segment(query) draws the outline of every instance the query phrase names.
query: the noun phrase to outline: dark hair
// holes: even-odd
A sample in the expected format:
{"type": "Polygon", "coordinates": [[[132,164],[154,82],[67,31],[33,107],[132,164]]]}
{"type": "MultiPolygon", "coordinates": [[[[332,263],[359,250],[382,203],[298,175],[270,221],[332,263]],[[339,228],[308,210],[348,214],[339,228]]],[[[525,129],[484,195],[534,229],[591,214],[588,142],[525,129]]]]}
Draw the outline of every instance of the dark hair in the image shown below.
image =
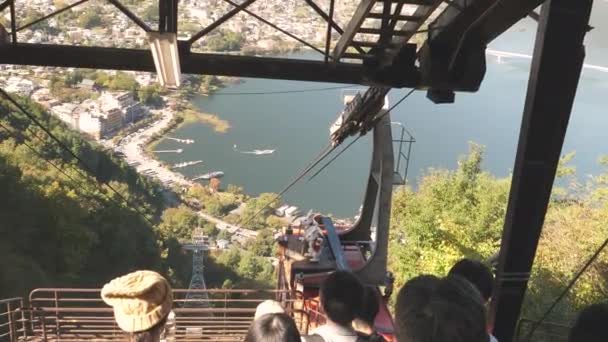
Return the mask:
{"type": "Polygon", "coordinates": [[[364,287],[356,276],[350,272],[342,271],[336,271],[328,276],[322,284],[320,291],[321,304],[326,314],[330,320],[340,325],[345,326],[350,325],[356,314],[363,304],[364,287]]]}
{"type": "Polygon", "coordinates": [[[599,303],[589,306],[581,311],[575,322],[575,323],[570,332],[569,337],[569,342],[597,342],[601,341],[603,342],[608,341],[608,329],[605,327],[608,322],[608,303],[599,303]]]}
{"type": "Polygon", "coordinates": [[[473,286],[461,277],[451,276],[440,278],[429,275],[424,275],[412,279],[401,288],[397,297],[395,318],[397,339],[400,342],[435,342],[439,341],[460,342],[487,342],[489,337],[486,331],[486,319],[484,307],[481,296],[473,286]]]}
{"type": "Polygon", "coordinates": [[[291,317],[284,313],[273,313],[271,314],[265,314],[254,321],[250,327],[245,338],[244,342],[301,342],[301,337],[295,323],[291,317]]]}
{"type": "Polygon", "coordinates": [[[167,321],[168,315],[160,321],[155,325],[147,330],[139,332],[135,332],[130,334],[129,339],[130,342],[154,342],[160,339],[155,337],[160,336],[164,328],[167,321]]]}
{"type": "Polygon", "coordinates": [[[485,302],[489,301],[492,295],[494,282],[494,276],[488,266],[479,261],[470,259],[462,259],[455,264],[448,273],[450,275],[458,275],[464,278],[473,284],[481,294],[485,302]]]}
{"type": "Polygon", "coordinates": [[[378,292],[376,288],[369,286],[365,286],[363,300],[363,304],[358,311],[355,316],[359,319],[367,323],[373,327],[374,322],[377,315],[380,309],[380,297],[378,292]]]}

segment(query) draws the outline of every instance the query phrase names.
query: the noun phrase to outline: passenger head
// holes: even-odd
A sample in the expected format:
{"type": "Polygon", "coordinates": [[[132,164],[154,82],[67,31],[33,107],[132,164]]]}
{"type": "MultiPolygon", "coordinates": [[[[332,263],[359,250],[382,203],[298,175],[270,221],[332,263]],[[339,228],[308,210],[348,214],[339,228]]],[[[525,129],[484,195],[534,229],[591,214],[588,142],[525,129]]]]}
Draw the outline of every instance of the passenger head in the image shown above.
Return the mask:
{"type": "Polygon", "coordinates": [[[569,342],[603,342],[608,341],[608,328],[605,327],[608,322],[608,303],[598,303],[590,306],[581,311],[575,322],[575,323],[570,332],[569,337],[569,342]]]}
{"type": "Polygon", "coordinates": [[[256,311],[254,316],[254,320],[264,315],[269,314],[280,313],[284,313],[285,311],[283,307],[279,302],[272,300],[266,300],[261,303],[257,306],[256,311]]]}
{"type": "Polygon", "coordinates": [[[171,311],[173,299],[170,285],[160,274],[150,271],[137,271],[115,279],[104,286],[101,292],[101,296],[105,303],[113,307],[115,320],[118,326],[124,331],[130,334],[130,341],[137,342],[152,342],[159,341],[168,315],[171,311]]]}
{"type": "Polygon", "coordinates": [[[376,288],[367,285],[364,289],[363,304],[360,308],[356,313],[352,324],[354,329],[359,332],[366,334],[372,334],[374,330],[374,322],[380,308],[380,297],[378,292],[376,288]]]}
{"type": "Polygon", "coordinates": [[[250,327],[246,336],[244,342],[301,342],[301,337],[293,319],[285,313],[272,313],[263,315],[255,320],[250,327]]]}
{"type": "Polygon", "coordinates": [[[492,295],[494,281],[494,277],[489,267],[479,261],[470,259],[462,259],[452,267],[448,274],[451,275],[458,275],[464,278],[473,284],[481,294],[485,302],[489,301],[492,295]]]}
{"type": "Polygon", "coordinates": [[[476,289],[467,281],[460,277],[450,276],[443,278],[427,275],[423,275],[408,281],[401,289],[397,297],[395,318],[397,338],[397,342],[487,342],[489,337],[486,331],[486,318],[482,298],[476,289]]]}
{"type": "Polygon", "coordinates": [[[328,276],[323,283],[320,290],[320,294],[321,304],[328,318],[335,323],[344,326],[349,326],[354,318],[357,311],[362,307],[363,303],[364,290],[363,286],[357,277],[352,273],[344,271],[336,271],[328,276]]]}

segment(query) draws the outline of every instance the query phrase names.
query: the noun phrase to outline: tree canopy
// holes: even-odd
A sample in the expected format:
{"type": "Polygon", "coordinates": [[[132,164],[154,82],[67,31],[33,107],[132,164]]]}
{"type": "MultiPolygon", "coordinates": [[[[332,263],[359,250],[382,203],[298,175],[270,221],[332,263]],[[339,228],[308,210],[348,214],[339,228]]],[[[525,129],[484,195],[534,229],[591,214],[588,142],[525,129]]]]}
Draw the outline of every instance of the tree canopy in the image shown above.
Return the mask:
{"type": "Polygon", "coordinates": [[[78,17],[79,26],[83,27],[87,29],[91,29],[97,27],[103,26],[104,23],[99,11],[95,9],[91,9],[83,13],[78,17]]]}
{"type": "MultiPolygon", "coordinates": [[[[396,190],[393,201],[391,235],[389,251],[389,267],[395,274],[397,287],[418,274],[444,275],[458,259],[466,257],[485,261],[499,250],[510,185],[510,178],[497,178],[482,170],[483,147],[472,143],[470,155],[460,159],[457,169],[452,171],[432,169],[419,179],[416,192],[409,185],[396,190]]],[[[606,190],[608,184],[602,183],[608,172],[593,179],[592,184],[580,185],[566,189],[558,196],[554,196],[548,210],[523,311],[523,317],[537,320],[584,262],[608,235],[608,227],[605,223],[608,216],[608,201],[596,195],[606,190]],[[576,196],[565,196],[574,191],[576,196]]],[[[575,312],[586,305],[605,298],[608,293],[608,256],[605,252],[595,265],[579,282],[549,319],[553,321],[569,323],[575,312]]],[[[563,157],[558,172],[559,177],[571,177],[576,173],[567,163],[575,156],[571,154],[563,157]]]]}
{"type": "Polygon", "coordinates": [[[161,258],[156,240],[155,227],[149,223],[160,212],[162,201],[159,189],[154,183],[140,177],[124,163],[82,139],[78,134],[66,128],[63,123],[52,117],[39,106],[26,99],[19,99],[22,105],[77,155],[86,165],[79,164],[21,113],[16,111],[6,102],[0,101],[1,123],[9,132],[0,129],[0,188],[3,194],[0,198],[0,234],[5,237],[0,243],[0,265],[5,276],[0,278],[0,296],[23,295],[31,287],[52,286],[96,286],[119,274],[127,272],[135,268],[161,269],[161,258]],[[120,197],[98,182],[107,183],[131,203],[126,205],[120,197]]]}
{"type": "Polygon", "coordinates": [[[228,30],[222,30],[217,34],[210,37],[205,41],[205,48],[209,50],[216,51],[239,51],[242,47],[245,41],[245,37],[240,33],[228,30]]]}

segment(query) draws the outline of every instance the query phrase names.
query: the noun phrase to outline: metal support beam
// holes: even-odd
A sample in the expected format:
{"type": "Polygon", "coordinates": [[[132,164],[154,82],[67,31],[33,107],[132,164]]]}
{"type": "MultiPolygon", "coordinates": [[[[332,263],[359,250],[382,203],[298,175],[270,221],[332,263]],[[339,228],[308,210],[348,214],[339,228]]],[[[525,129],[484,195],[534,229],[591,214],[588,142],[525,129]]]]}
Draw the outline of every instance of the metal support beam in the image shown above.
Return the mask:
{"type": "MultiPolygon", "coordinates": [[[[391,32],[393,31],[391,28],[393,23],[397,22],[396,18],[391,22],[389,18],[391,14],[391,10],[392,4],[391,0],[383,0],[383,9],[381,23],[380,36],[378,41],[380,46],[383,47],[387,46],[390,41],[392,37],[391,32]]],[[[398,3],[396,6],[396,10],[395,14],[398,15],[400,14],[402,3],[398,3]]]]}
{"type": "Polygon", "coordinates": [[[177,33],[178,19],[178,0],[159,0],[159,32],[166,32],[177,33]]]}
{"type": "Polygon", "coordinates": [[[338,61],[346,51],[348,47],[351,43],[365,19],[367,15],[375,4],[377,0],[362,0],[359,4],[352,17],[339,40],[334,48],[332,54],[334,62],[338,61]]]}
{"type": "Polygon", "coordinates": [[[335,260],[337,269],[340,270],[350,271],[350,267],[346,261],[343,250],[341,242],[336,230],[331,219],[327,217],[322,217],[322,222],[326,231],[330,249],[335,260]]]}
{"type": "MultiPolygon", "coordinates": [[[[242,11],[276,30],[284,34],[306,46],[318,52],[323,55],[326,55],[322,50],[302,39],[272,23],[258,15],[244,8],[243,7],[242,11]]],[[[236,9],[240,5],[230,0],[222,0],[225,2],[235,7],[236,9]]]]}
{"type": "Polygon", "coordinates": [[[329,60],[329,51],[331,42],[331,38],[332,26],[334,14],[335,0],[330,0],[330,5],[328,19],[328,20],[325,49],[325,62],[327,63],[329,60]]]}
{"type": "MultiPolygon", "coordinates": [[[[216,75],[306,81],[369,85],[377,81],[370,76],[371,70],[364,65],[342,63],[336,64],[320,61],[262,57],[191,53],[184,53],[179,55],[183,73],[216,75]]],[[[155,72],[152,56],[148,50],[38,44],[19,43],[21,44],[0,46],[0,64],[9,64],[104,69],[141,71],[155,72]]],[[[419,86],[417,69],[413,68],[400,74],[398,79],[394,83],[386,82],[385,87],[407,87],[411,88],[419,86]]]]}
{"type": "MultiPolygon", "coordinates": [[[[412,20],[408,21],[401,27],[400,31],[404,32],[408,32],[409,34],[405,36],[397,36],[394,40],[394,44],[402,46],[410,40],[415,33],[420,32],[419,29],[424,23],[439,6],[443,2],[440,0],[434,0],[431,4],[418,6],[414,12],[411,16],[419,18],[416,22],[412,20]]],[[[394,30],[396,23],[397,22],[391,23],[394,30]]]]}
{"type": "Polygon", "coordinates": [[[492,304],[491,321],[495,322],[494,331],[499,341],[513,341],[514,336],[548,205],[558,163],[579,80],[584,58],[583,42],[592,6],[592,0],[552,0],[543,6],[537,36],[520,134],[502,240],[494,300],[492,304]]]}
{"type": "MultiPolygon", "coordinates": [[[[324,12],[313,0],[305,0],[308,5],[320,16],[328,23],[329,23],[334,30],[339,34],[341,35],[345,32],[344,31],[335,21],[331,20],[330,19],[329,15],[324,12]]],[[[366,52],[359,46],[354,45],[354,47],[359,53],[363,54],[366,52]]]]}
{"type": "Polygon", "coordinates": [[[453,102],[453,90],[458,89],[472,91],[477,91],[485,75],[485,48],[490,42],[541,4],[544,0],[454,0],[448,8],[434,21],[427,41],[420,50],[420,68],[422,72],[423,82],[434,85],[429,91],[429,97],[438,103],[453,102]]]}
{"type": "Polygon", "coordinates": [[[16,20],[15,7],[14,0],[10,0],[10,8],[11,28],[12,43],[13,45],[17,44],[17,31],[16,20]]]}
{"type": "Polygon", "coordinates": [[[360,219],[353,228],[343,239],[352,241],[357,240],[369,241],[372,226],[376,227],[376,239],[372,251],[372,255],[362,268],[354,271],[365,284],[383,284],[386,273],[390,219],[393,184],[394,160],[390,114],[385,114],[373,128],[373,151],[368,185],[366,192],[360,219]]]}
{"type": "Polygon", "coordinates": [[[118,0],[106,0],[109,2],[113,5],[118,9],[136,24],[145,31],[149,32],[153,31],[150,27],[132,12],[126,7],[118,0]]]}
{"type": "Polygon", "coordinates": [[[1,4],[0,5],[0,12],[4,11],[12,2],[12,0],[6,0],[1,4]]]}
{"type": "Polygon", "coordinates": [[[254,3],[257,0],[247,0],[237,6],[209,25],[202,30],[191,36],[191,38],[187,41],[188,45],[191,45],[198,40],[209,33],[216,28],[240,12],[247,7],[254,3]]]}
{"type": "Polygon", "coordinates": [[[17,32],[18,32],[34,25],[40,22],[45,21],[66,11],[70,9],[88,1],[90,0],[80,0],[65,7],[55,11],[47,15],[37,19],[18,28],[17,27],[17,32]]]}

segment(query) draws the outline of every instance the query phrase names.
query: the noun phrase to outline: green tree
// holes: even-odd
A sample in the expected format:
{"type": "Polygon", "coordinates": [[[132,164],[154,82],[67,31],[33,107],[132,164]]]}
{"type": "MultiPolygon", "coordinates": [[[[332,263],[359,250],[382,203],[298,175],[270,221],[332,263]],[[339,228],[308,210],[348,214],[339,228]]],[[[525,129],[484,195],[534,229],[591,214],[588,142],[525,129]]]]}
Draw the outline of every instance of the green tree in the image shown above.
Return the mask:
{"type": "Polygon", "coordinates": [[[264,229],[259,231],[255,239],[248,241],[245,245],[245,250],[250,252],[254,255],[265,257],[272,257],[275,245],[275,241],[273,231],[269,229],[264,229]]]}
{"type": "Polygon", "coordinates": [[[220,240],[230,240],[231,236],[231,234],[226,230],[220,230],[220,231],[217,235],[217,239],[220,240]]]}
{"type": "Polygon", "coordinates": [[[215,238],[219,233],[220,232],[215,225],[215,224],[209,222],[205,222],[203,226],[202,226],[204,234],[212,238],[215,238]]]}
{"type": "Polygon", "coordinates": [[[133,75],[123,72],[118,72],[105,83],[107,87],[113,90],[117,90],[136,91],[139,87],[139,85],[135,79],[133,75]]]}
{"type": "Polygon", "coordinates": [[[158,11],[159,9],[157,4],[151,3],[153,4],[148,5],[143,11],[142,16],[143,19],[148,22],[152,22],[158,20],[158,11]]]}
{"type": "Polygon", "coordinates": [[[159,85],[152,85],[150,86],[146,86],[139,89],[137,93],[139,100],[145,104],[149,106],[157,108],[162,106],[164,102],[160,94],[161,92],[159,85]]]}
{"type": "Polygon", "coordinates": [[[237,186],[238,185],[229,184],[226,188],[226,192],[231,193],[235,195],[242,195],[244,192],[243,187],[237,186]]]}
{"type": "Polygon", "coordinates": [[[68,86],[74,86],[80,83],[83,79],[83,73],[77,70],[76,71],[70,72],[66,75],[64,83],[68,86]]]}
{"type": "Polygon", "coordinates": [[[287,225],[287,223],[285,219],[274,215],[270,215],[266,220],[266,226],[272,229],[278,230],[282,228],[287,225]]]}
{"type": "Polygon", "coordinates": [[[160,250],[154,228],[150,221],[160,209],[162,199],[156,185],[140,177],[129,167],[86,141],[29,99],[17,98],[23,107],[41,122],[88,166],[86,171],[68,155],[62,148],[32,125],[32,121],[16,111],[4,101],[0,101],[0,120],[10,131],[21,132],[16,138],[4,131],[0,134],[0,190],[4,194],[0,199],[0,234],[11,238],[0,241],[0,265],[6,277],[0,278],[0,291],[4,296],[23,295],[33,287],[62,285],[89,287],[97,286],[115,275],[139,268],[162,270],[160,250]],[[107,182],[129,201],[128,205],[119,197],[97,182],[107,182]],[[50,165],[48,161],[60,166],[67,176],[50,165]],[[95,170],[95,174],[88,174],[88,169],[95,170]]]}
{"type": "Polygon", "coordinates": [[[225,251],[217,258],[217,262],[231,268],[236,268],[239,264],[242,258],[241,253],[239,249],[235,247],[233,247],[228,250],[229,251],[225,251]]]}
{"type": "Polygon", "coordinates": [[[202,205],[204,206],[204,211],[213,216],[221,216],[223,212],[223,207],[220,201],[215,197],[211,196],[209,196],[202,205]]]}
{"type": "Polygon", "coordinates": [[[272,278],[272,268],[270,262],[266,258],[254,255],[253,253],[248,252],[243,254],[239,262],[238,269],[238,273],[241,277],[254,280],[267,280],[272,278]]]}
{"type": "Polygon", "coordinates": [[[99,13],[100,13],[98,9],[89,9],[88,11],[84,12],[79,16],[78,21],[79,25],[87,29],[90,29],[103,26],[104,24],[103,20],[99,13]]]}
{"type": "Polygon", "coordinates": [[[223,283],[221,287],[223,289],[232,289],[234,288],[234,284],[233,284],[232,280],[228,279],[226,279],[223,283]]]}
{"type": "Polygon", "coordinates": [[[199,219],[195,212],[185,206],[179,206],[181,207],[167,209],[163,212],[159,229],[162,235],[166,237],[173,237],[181,241],[187,241],[191,240],[192,230],[198,226],[199,219]]]}
{"type": "MultiPolygon", "coordinates": [[[[409,187],[402,187],[395,192],[393,200],[389,252],[389,267],[395,273],[397,289],[407,280],[420,274],[431,274],[444,275],[454,262],[463,257],[484,260],[499,250],[510,185],[510,178],[498,179],[481,170],[483,147],[472,144],[469,156],[460,159],[457,170],[430,170],[420,179],[416,192],[409,187]]],[[[538,319],[557,296],[582,263],[605,238],[608,233],[608,228],[605,224],[608,213],[606,198],[592,196],[596,192],[588,189],[606,190],[608,184],[598,184],[599,176],[577,196],[568,195],[569,201],[553,201],[548,209],[524,306],[522,316],[531,319],[538,319]]],[[[575,312],[585,305],[601,300],[608,292],[608,255],[603,255],[589,272],[585,274],[572,291],[557,308],[548,320],[569,324],[575,312]]],[[[574,170],[566,164],[574,155],[568,154],[562,158],[558,175],[562,177],[574,177],[574,170]]]]}
{"type": "Polygon", "coordinates": [[[237,51],[241,49],[245,41],[245,37],[240,33],[235,32],[227,30],[223,30],[217,34],[206,39],[205,44],[205,48],[209,50],[216,51],[237,51]]]}
{"type": "Polygon", "coordinates": [[[246,203],[246,206],[241,217],[243,222],[248,222],[249,229],[259,230],[267,227],[266,219],[271,215],[280,204],[279,200],[276,198],[276,194],[272,193],[261,193],[258,197],[249,199],[246,203]]]}
{"type": "Polygon", "coordinates": [[[413,192],[409,187],[402,188],[395,193],[393,203],[393,213],[391,235],[391,266],[396,269],[399,277],[398,282],[404,281],[419,273],[444,274],[459,259],[465,256],[476,259],[484,259],[497,252],[503,223],[509,187],[510,183],[506,180],[498,181],[490,175],[481,171],[482,146],[472,145],[470,156],[460,159],[457,171],[432,170],[421,180],[417,192],[413,192]]]}

